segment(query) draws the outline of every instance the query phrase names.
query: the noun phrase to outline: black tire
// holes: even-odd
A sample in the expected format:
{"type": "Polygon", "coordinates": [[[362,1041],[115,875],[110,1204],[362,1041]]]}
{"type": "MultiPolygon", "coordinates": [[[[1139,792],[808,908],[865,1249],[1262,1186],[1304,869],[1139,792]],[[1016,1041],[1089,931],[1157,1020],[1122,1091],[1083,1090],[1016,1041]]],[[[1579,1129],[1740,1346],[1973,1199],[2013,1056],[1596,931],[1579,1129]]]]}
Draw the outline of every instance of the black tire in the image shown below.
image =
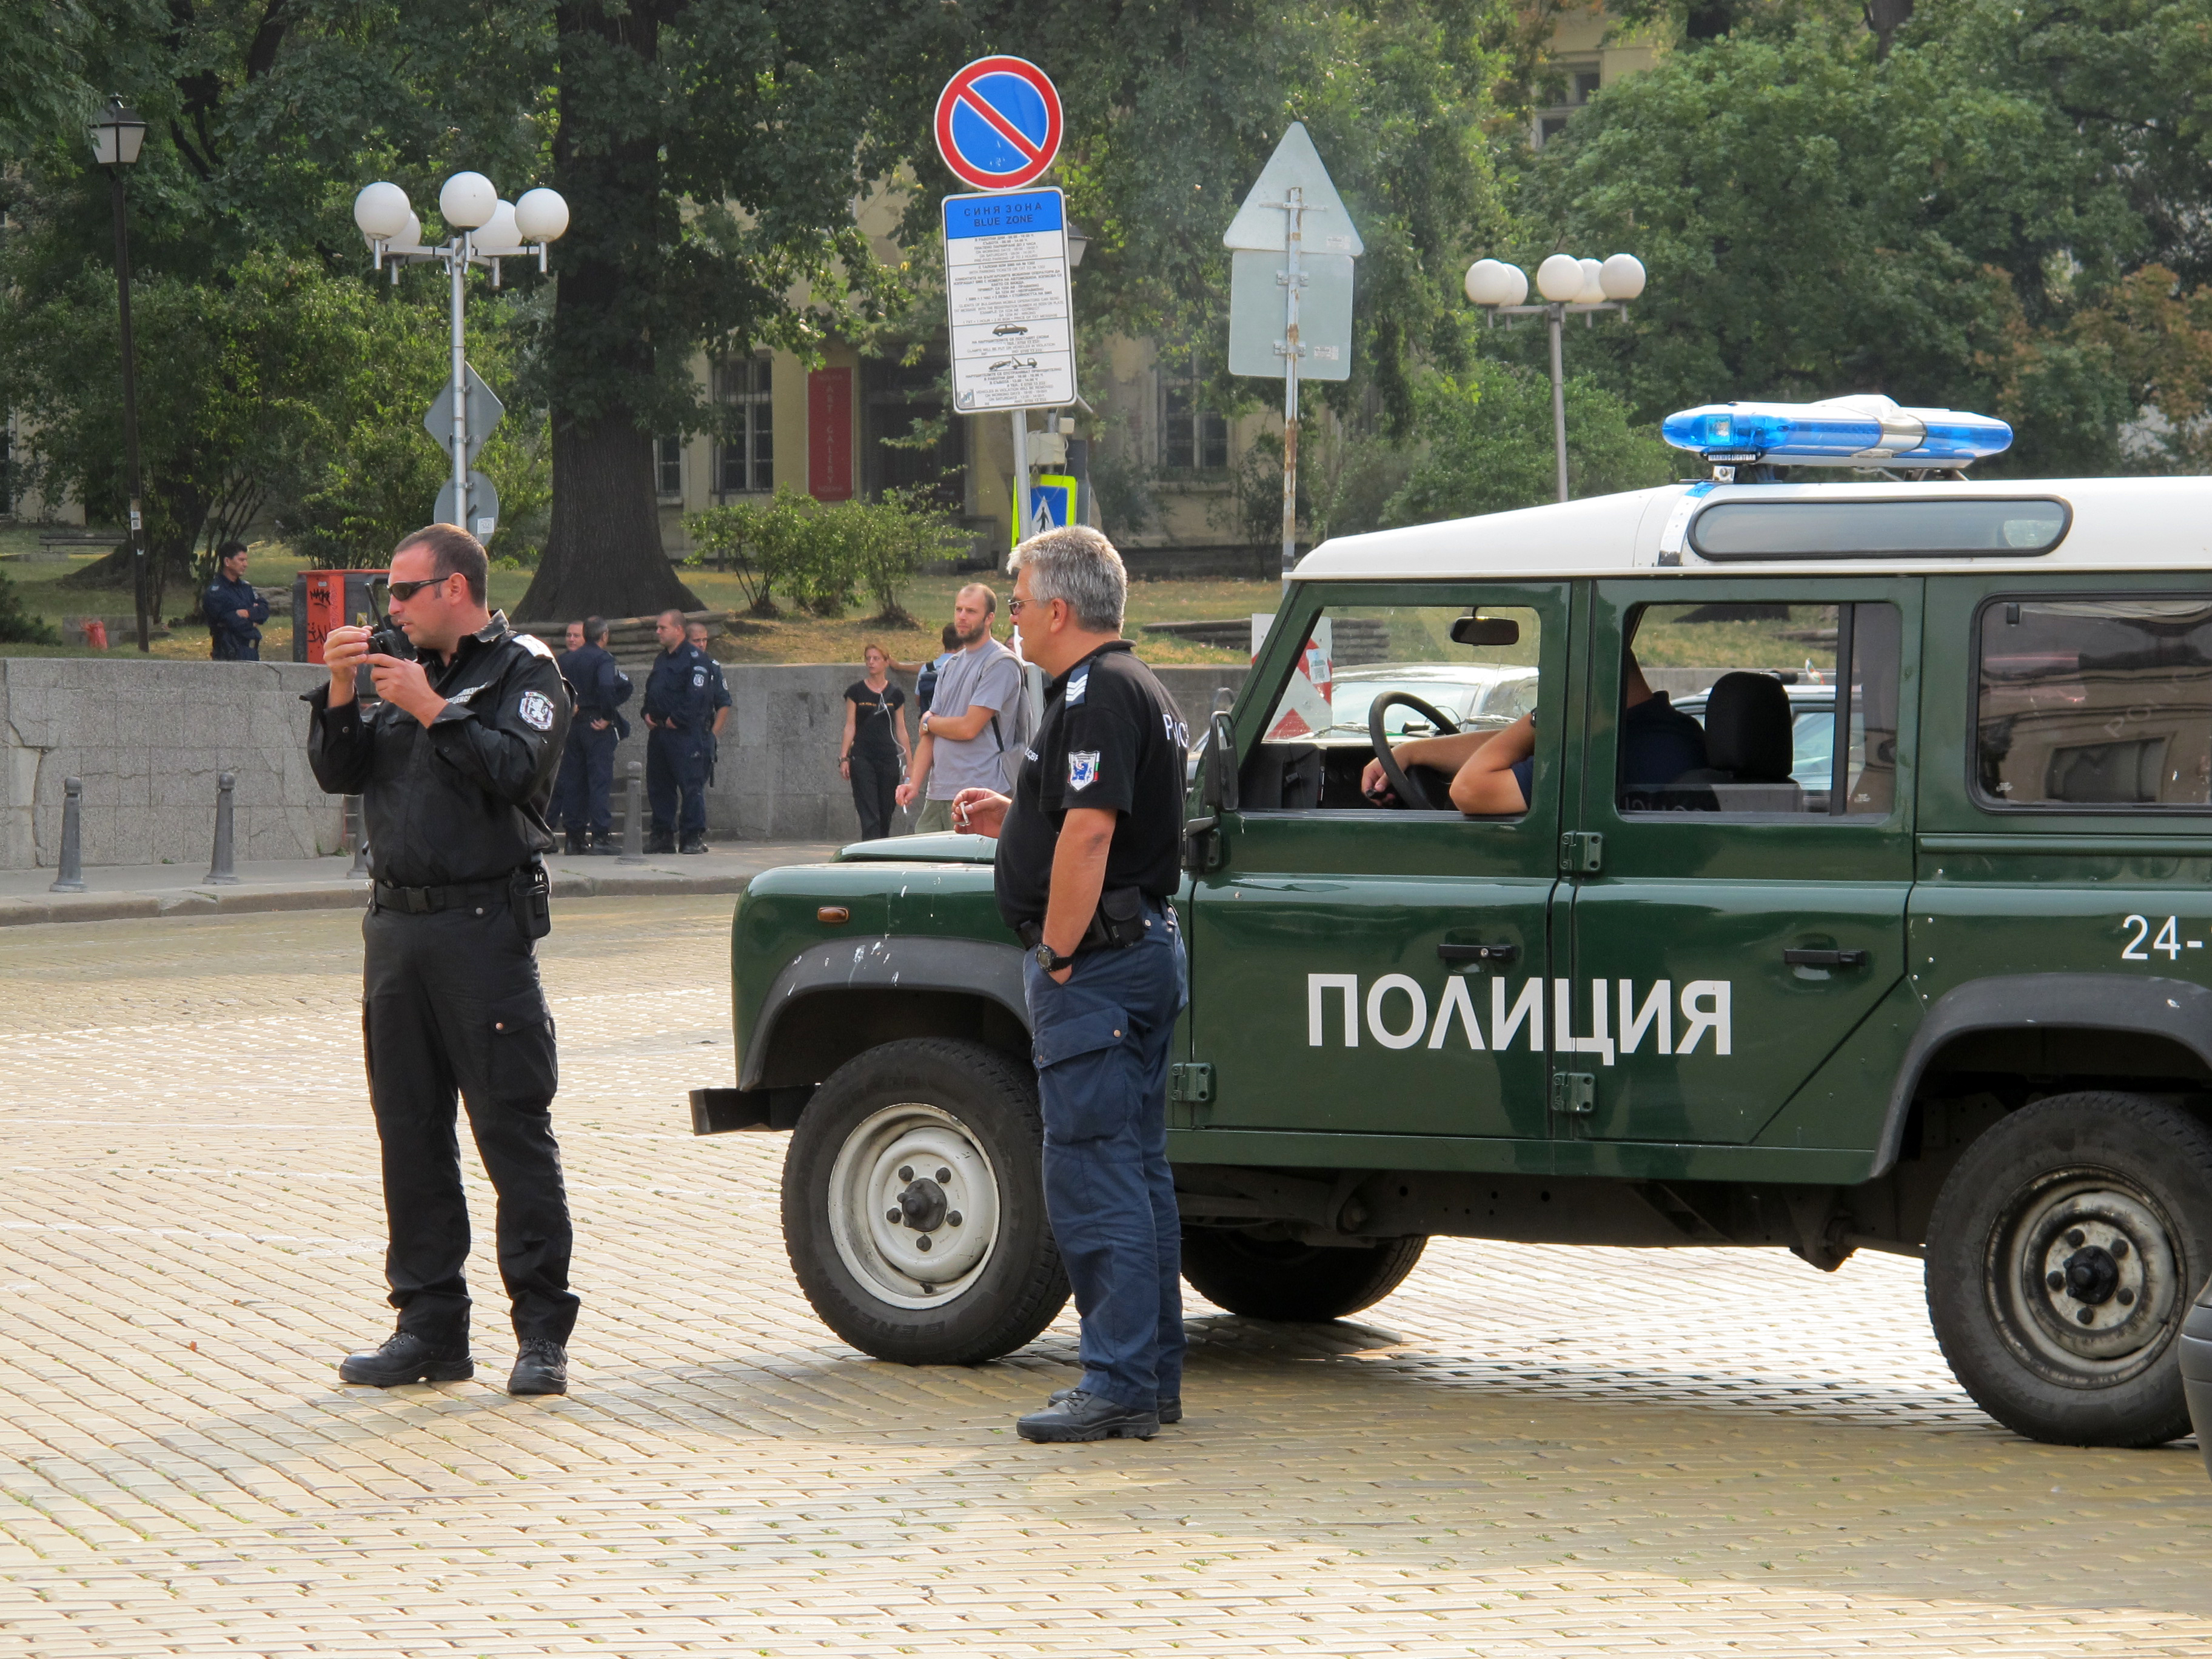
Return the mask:
{"type": "Polygon", "coordinates": [[[2097,1091],[2049,1097],[2005,1118],[1968,1148],[1940,1191],[1928,1237],[1924,1279],[1931,1322],[1957,1380],[1992,1418],[2026,1437],[2054,1443],[2126,1447],[2157,1446],[2191,1432],[2175,1340],[2197,1287],[2212,1270],[2212,1129],[2185,1112],[2139,1095],[2097,1091]]]}
{"type": "Polygon", "coordinates": [[[809,1103],[794,1131],[782,1178],[782,1220],[787,1254],[804,1292],[821,1319],[842,1339],[876,1358],[910,1364],[971,1364],[998,1358],[1030,1342],[1065,1306],[1070,1290],[1046,1215],[1042,1182],[1042,1129],[1032,1072],[998,1051],[971,1042],[925,1037],[886,1042],[839,1066],[809,1103]]]}
{"type": "Polygon", "coordinates": [[[1317,1247],[1289,1241],[1262,1240],[1231,1229],[1186,1226],[1182,1237],[1182,1275],[1194,1289],[1216,1304],[1238,1316],[1292,1322],[1327,1322],[1369,1308],[1395,1290],[1419,1262],[1427,1243],[1426,1236],[1412,1236],[1365,1246],[1317,1247]]]}

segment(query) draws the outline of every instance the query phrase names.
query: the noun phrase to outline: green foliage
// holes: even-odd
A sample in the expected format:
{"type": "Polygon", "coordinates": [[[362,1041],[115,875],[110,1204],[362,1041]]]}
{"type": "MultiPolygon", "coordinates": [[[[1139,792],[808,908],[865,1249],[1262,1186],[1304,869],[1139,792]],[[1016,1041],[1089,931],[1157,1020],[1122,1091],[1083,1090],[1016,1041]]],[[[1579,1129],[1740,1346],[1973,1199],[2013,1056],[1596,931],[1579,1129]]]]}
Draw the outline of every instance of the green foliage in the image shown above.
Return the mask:
{"type": "Polygon", "coordinates": [[[947,515],[931,503],[926,491],[890,491],[878,501],[819,502],[785,489],[769,501],[735,501],[686,516],[685,526],[697,550],[694,561],[736,573],[753,614],[775,614],[771,591],[779,590],[802,609],[823,618],[841,617],[865,590],[879,607],[876,620],[901,626],[911,622],[900,600],[905,584],[919,573],[957,556],[966,539],[947,515]]]}
{"type": "MultiPolygon", "coordinates": [[[[1383,510],[1384,522],[1395,525],[1423,523],[1537,505],[1555,499],[1556,484],[1549,378],[1486,358],[1462,378],[1432,373],[1416,389],[1417,425],[1423,446],[1406,482],[1383,510]]],[[[1670,453],[1651,431],[1632,427],[1624,402],[1587,376],[1575,376],[1565,386],[1570,490],[1575,498],[1661,484],[1673,477],[1670,453]]]]}
{"type": "Polygon", "coordinates": [[[0,641],[52,645],[62,643],[59,635],[52,626],[24,607],[21,593],[5,574],[0,574],[0,641]]]}

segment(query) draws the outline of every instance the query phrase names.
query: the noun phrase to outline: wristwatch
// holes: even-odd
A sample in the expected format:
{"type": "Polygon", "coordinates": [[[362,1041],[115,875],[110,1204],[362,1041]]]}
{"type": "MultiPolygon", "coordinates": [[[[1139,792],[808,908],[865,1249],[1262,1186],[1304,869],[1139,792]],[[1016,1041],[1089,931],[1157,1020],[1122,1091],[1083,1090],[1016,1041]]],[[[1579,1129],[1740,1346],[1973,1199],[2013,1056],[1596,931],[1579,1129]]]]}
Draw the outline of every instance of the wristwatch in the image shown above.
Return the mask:
{"type": "Polygon", "coordinates": [[[1071,966],[1075,958],[1073,955],[1064,956],[1056,954],[1049,945],[1040,941],[1032,954],[1043,971],[1049,974],[1071,966]]]}

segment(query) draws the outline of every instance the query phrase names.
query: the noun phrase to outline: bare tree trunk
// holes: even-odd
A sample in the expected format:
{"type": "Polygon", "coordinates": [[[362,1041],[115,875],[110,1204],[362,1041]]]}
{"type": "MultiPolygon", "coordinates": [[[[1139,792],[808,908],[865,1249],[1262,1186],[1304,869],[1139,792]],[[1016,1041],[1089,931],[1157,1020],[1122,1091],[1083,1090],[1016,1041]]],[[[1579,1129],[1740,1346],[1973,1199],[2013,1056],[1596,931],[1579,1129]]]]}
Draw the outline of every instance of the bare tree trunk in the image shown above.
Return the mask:
{"type": "Polygon", "coordinates": [[[1913,15],[1914,0],[1864,0],[1864,15],[1867,26],[1877,37],[1877,58],[1887,58],[1895,33],[1913,15]]]}
{"type": "Polygon", "coordinates": [[[657,364],[651,329],[665,213],[659,132],[640,117],[659,94],[658,33],[679,0],[637,0],[615,6],[600,0],[567,0],[556,9],[561,50],[558,129],[553,147],[555,179],[573,212],[571,233],[555,246],[560,269],[550,345],[552,500],[547,550],[518,613],[530,621],[566,620],[589,614],[633,615],[671,606],[702,608],[670,567],[661,544],[650,433],[639,419],[640,398],[650,398],[657,364]]]}
{"type": "Polygon", "coordinates": [[[660,544],[651,439],[619,411],[589,424],[556,418],[552,431],[553,501],[546,554],[517,615],[533,621],[565,621],[589,615],[628,616],[668,608],[702,609],[702,603],[677,576],[660,544]]]}

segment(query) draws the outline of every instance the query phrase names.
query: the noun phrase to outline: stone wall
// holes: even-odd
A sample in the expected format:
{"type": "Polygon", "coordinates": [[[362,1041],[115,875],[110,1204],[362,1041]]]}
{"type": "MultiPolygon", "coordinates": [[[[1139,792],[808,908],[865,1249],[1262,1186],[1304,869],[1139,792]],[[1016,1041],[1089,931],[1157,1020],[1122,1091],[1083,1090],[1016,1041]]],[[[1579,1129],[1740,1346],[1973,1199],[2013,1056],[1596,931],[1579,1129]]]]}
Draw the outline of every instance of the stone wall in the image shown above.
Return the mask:
{"type": "Polygon", "coordinates": [[[27,869],[58,863],[65,776],[83,780],[82,856],[86,864],[206,864],[211,855],[218,773],[235,774],[235,854],[240,860],[305,857],[337,850],[342,836],[340,805],[317,788],[304,756],[307,712],[298,697],[324,680],[322,670],[283,663],[238,664],[146,659],[120,655],[106,658],[0,658],[0,869],[27,869]]]}
{"type": "MultiPolygon", "coordinates": [[[[305,760],[306,710],[298,697],[325,680],[320,668],[289,663],[223,664],[138,659],[119,654],[102,659],[0,658],[0,870],[50,866],[58,862],[64,776],[83,779],[82,857],[89,864],[205,863],[210,855],[218,772],[236,774],[236,856],[241,860],[309,857],[338,851],[342,840],[341,806],[318,789],[305,760]]],[[[848,785],[836,773],[844,688],[860,675],[854,665],[729,665],[734,711],[708,807],[713,836],[781,840],[842,839],[858,833],[848,785]]],[[[1236,687],[1244,669],[1165,668],[1161,675],[1194,725],[1204,720],[1217,686],[1236,687]]],[[[617,755],[617,816],[623,762],[645,759],[644,731],[632,702],[634,734],[617,755]]]]}

